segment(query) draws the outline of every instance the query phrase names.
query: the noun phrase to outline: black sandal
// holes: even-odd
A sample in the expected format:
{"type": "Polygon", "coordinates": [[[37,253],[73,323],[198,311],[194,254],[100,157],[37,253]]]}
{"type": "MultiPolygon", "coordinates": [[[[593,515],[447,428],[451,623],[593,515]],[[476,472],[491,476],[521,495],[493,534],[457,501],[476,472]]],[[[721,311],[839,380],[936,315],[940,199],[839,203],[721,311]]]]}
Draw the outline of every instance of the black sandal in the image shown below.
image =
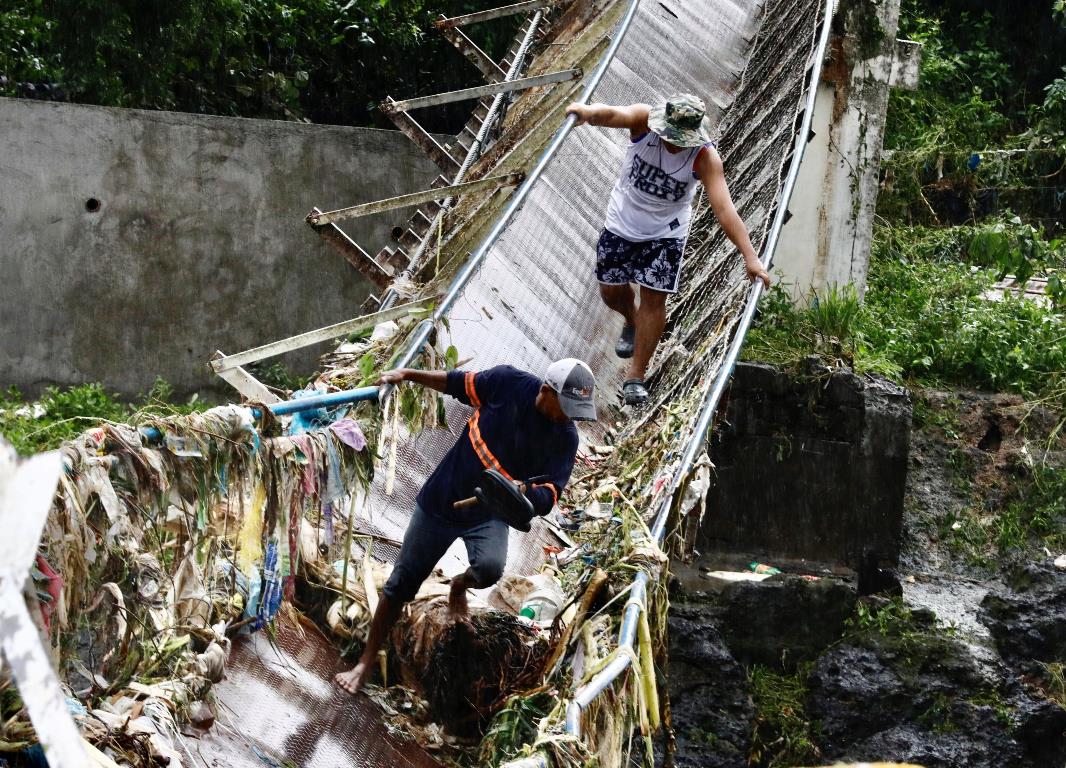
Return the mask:
{"type": "Polygon", "coordinates": [[[635,326],[629,325],[625,325],[622,330],[620,337],[616,344],[615,349],[616,356],[623,359],[627,359],[632,357],[634,353],[635,335],[635,326]]]}
{"type": "Polygon", "coordinates": [[[644,404],[647,400],[649,394],[643,379],[628,379],[623,382],[622,390],[623,396],[626,404],[631,406],[644,404]]]}

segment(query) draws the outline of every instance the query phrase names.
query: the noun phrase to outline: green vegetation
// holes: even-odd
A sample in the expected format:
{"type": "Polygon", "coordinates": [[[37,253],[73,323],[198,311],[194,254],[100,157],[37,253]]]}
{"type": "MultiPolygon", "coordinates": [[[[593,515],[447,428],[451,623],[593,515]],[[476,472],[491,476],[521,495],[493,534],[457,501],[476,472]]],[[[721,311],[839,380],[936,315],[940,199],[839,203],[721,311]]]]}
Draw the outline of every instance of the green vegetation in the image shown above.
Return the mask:
{"type": "MultiPolygon", "coordinates": [[[[485,5],[471,0],[258,0],[26,0],[0,12],[0,96],[31,95],[105,105],[347,124],[388,124],[372,108],[388,94],[403,97],[458,88],[475,83],[478,74],[441,35],[423,33],[434,18],[482,9],[485,5]]],[[[472,26],[470,33],[477,43],[500,58],[518,23],[514,18],[472,26]]],[[[445,122],[466,119],[468,104],[436,114],[445,122]]]]}
{"type": "Polygon", "coordinates": [[[1037,662],[1043,670],[1045,678],[1045,690],[1049,697],[1065,708],[1066,706],[1066,664],[1059,662],[1037,662]]]}
{"type": "Polygon", "coordinates": [[[914,91],[892,90],[884,145],[892,154],[884,164],[884,183],[878,211],[892,222],[914,222],[937,225],[965,223],[1012,207],[1029,219],[1061,219],[1051,191],[1066,183],[1066,73],[1060,53],[1066,46],[1066,21],[1051,0],[1020,4],[951,0],[933,5],[926,0],[902,0],[899,36],[923,43],[919,88],[914,91]]]}
{"type": "Polygon", "coordinates": [[[247,370],[261,382],[270,387],[281,390],[292,391],[301,389],[309,383],[313,376],[297,376],[284,364],[280,362],[267,363],[263,361],[247,365],[247,370]]]}
{"type": "MultiPolygon", "coordinates": [[[[866,291],[861,300],[851,286],[833,286],[794,308],[783,286],[769,291],[743,355],[789,367],[810,354],[860,371],[883,374],[914,389],[959,387],[1019,394],[1050,409],[1060,420],[1049,441],[1061,439],[1066,423],[1066,250],[1061,213],[1047,202],[1049,193],[1066,185],[1066,73],[1060,53],[1066,45],[1066,15],[1059,0],[1011,6],[984,2],[903,0],[899,36],[924,43],[920,85],[916,91],[892,90],[884,144],[893,154],[884,164],[866,291]],[[994,283],[1010,275],[1021,281],[1037,276],[1047,278],[1047,300],[1040,303],[991,290],[994,283]]],[[[929,522],[941,539],[972,563],[991,566],[997,557],[1034,545],[1060,548],[1066,541],[1066,521],[1062,520],[1064,470],[1039,463],[1018,468],[1017,481],[994,498],[982,487],[972,446],[958,446],[948,457],[955,491],[972,507],[929,522]]],[[[940,431],[949,442],[959,442],[962,429],[948,409],[929,407],[918,394],[914,423],[940,431]]]]}
{"type": "Polygon", "coordinates": [[[755,717],[748,763],[766,768],[813,764],[819,761],[821,754],[816,744],[815,727],[808,718],[805,710],[806,684],[811,664],[802,664],[794,673],[783,673],[762,665],[754,665],[747,670],[748,683],[755,707],[755,717]]]}
{"type": "Polygon", "coordinates": [[[937,668],[940,663],[957,653],[954,627],[938,627],[934,614],[926,610],[911,610],[900,597],[881,604],[872,604],[860,600],[856,605],[855,614],[846,621],[844,640],[865,647],[886,649],[892,652],[898,664],[897,671],[905,681],[916,678],[923,671],[937,668]]]}
{"type": "Polygon", "coordinates": [[[1060,311],[1009,295],[996,302],[984,298],[996,275],[973,267],[962,260],[938,257],[959,234],[949,230],[943,235],[923,228],[881,227],[876,233],[865,300],[861,305],[851,287],[833,288],[812,298],[809,308],[793,307],[784,288],[776,286],[768,295],[744,351],[745,357],[788,365],[809,354],[822,354],[866,372],[874,372],[919,385],[940,386],[950,384],[1021,393],[1033,397],[1066,397],[1062,372],[1066,371],[1066,317],[1060,311]]]}
{"type": "Polygon", "coordinates": [[[1015,143],[1015,137],[1025,134],[1042,119],[1061,127],[1065,104],[1066,72],[1060,52],[1066,44],[1066,33],[1061,12],[1056,12],[1056,0],[1043,0],[1022,4],[967,0],[946,0],[934,4],[926,0],[902,0],[898,37],[923,43],[919,88],[914,91],[892,91],[885,147],[925,156],[952,148],[973,151],[1015,143]]]}
{"type": "Polygon", "coordinates": [[[96,383],[62,389],[51,387],[36,401],[26,401],[17,389],[11,388],[5,393],[0,393],[0,434],[13,445],[19,453],[26,455],[55,448],[86,430],[103,422],[127,422],[139,415],[168,415],[204,410],[207,406],[194,397],[184,404],[174,403],[172,387],[158,378],[152,388],[134,403],[125,403],[96,383]]]}
{"type": "MultiPolygon", "coordinates": [[[[934,615],[928,610],[911,610],[900,597],[881,604],[858,601],[855,613],[846,623],[844,641],[890,652],[885,658],[893,659],[893,669],[905,684],[916,683],[923,674],[939,675],[957,667],[960,650],[954,626],[939,626],[934,615]]],[[[986,683],[964,699],[955,689],[935,692],[917,713],[916,721],[935,733],[949,733],[959,729],[955,719],[961,707],[990,707],[1003,725],[1009,729],[1013,726],[1012,709],[999,689],[990,683],[986,683]]]]}
{"type": "Polygon", "coordinates": [[[969,565],[988,568],[1013,553],[1036,547],[1057,552],[1066,547],[1066,468],[1037,464],[1014,485],[1005,501],[991,509],[981,505],[977,493],[971,494],[974,504],[956,514],[949,514],[940,521],[938,534],[940,539],[947,542],[952,551],[966,560],[969,565]]]}
{"type": "Polygon", "coordinates": [[[483,739],[478,761],[478,765],[499,765],[520,756],[525,745],[533,743],[536,739],[538,724],[556,704],[556,697],[551,691],[542,691],[514,696],[505,707],[494,715],[483,739]]]}

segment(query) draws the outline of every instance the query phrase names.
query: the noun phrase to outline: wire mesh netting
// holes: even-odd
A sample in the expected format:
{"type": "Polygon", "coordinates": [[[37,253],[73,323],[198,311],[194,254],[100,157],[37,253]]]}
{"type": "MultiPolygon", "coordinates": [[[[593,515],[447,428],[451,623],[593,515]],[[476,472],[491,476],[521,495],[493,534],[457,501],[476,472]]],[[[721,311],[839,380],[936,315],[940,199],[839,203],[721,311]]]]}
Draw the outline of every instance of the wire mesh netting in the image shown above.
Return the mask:
{"type": "MultiPolygon", "coordinates": [[[[683,391],[706,383],[715,373],[748,288],[741,260],[705,205],[699,207],[687,246],[681,291],[669,307],[669,329],[650,368],[653,406],[640,414],[620,414],[617,394],[624,369],[612,351],[622,320],[602,304],[594,274],[595,248],[611,186],[616,179],[628,141],[625,132],[583,127],[572,131],[449,314],[441,346],[453,344],[472,370],[506,363],[538,374],[562,356],[584,358],[596,372],[602,420],[583,429],[583,443],[596,442],[613,419],[633,420],[630,429],[654,420],[656,411],[683,391]]],[[[715,124],[733,198],[757,249],[761,246],[779,193],[787,154],[792,144],[820,6],[810,0],[779,0],[763,4],[711,0],[693,3],[643,3],[594,97],[603,103],[661,102],[668,94],[687,91],[703,96],[715,124]]],[[[419,488],[455,440],[469,412],[462,405],[448,403],[449,431],[424,432],[406,438],[399,447],[397,483],[393,495],[384,494],[384,479],[376,480],[362,513],[368,525],[390,538],[401,539],[419,488]]],[[[521,573],[537,568],[542,558],[543,529],[537,526],[531,534],[512,532],[507,569],[521,573]]],[[[441,562],[446,576],[466,568],[464,549],[458,541],[441,562]]]]}

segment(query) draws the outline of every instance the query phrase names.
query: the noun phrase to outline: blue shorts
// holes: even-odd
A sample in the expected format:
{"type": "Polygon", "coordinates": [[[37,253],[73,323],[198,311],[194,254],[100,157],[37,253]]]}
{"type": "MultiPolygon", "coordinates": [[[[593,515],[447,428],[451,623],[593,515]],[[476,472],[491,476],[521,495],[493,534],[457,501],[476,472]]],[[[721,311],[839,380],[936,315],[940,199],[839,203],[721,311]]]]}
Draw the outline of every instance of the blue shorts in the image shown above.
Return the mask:
{"type": "Polygon", "coordinates": [[[597,246],[596,278],[603,285],[618,285],[635,283],[648,288],[668,293],[676,293],[678,289],[685,240],[680,238],[665,238],[640,242],[632,242],[605,229],[601,233],[597,246]]]}
{"type": "Polygon", "coordinates": [[[472,527],[454,524],[426,512],[416,505],[405,533],[399,555],[389,578],[383,588],[383,593],[397,603],[405,603],[414,598],[422,584],[451,545],[458,538],[463,538],[476,588],[484,588],[495,584],[502,575],[507,560],[508,526],[500,520],[493,518],[472,527]]]}

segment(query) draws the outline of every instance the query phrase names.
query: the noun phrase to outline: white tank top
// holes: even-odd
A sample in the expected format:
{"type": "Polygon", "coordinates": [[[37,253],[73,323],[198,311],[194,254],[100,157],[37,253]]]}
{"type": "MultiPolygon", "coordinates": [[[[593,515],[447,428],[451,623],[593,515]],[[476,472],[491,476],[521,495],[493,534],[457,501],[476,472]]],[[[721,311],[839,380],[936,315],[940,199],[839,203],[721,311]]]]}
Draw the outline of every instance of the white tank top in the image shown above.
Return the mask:
{"type": "Polygon", "coordinates": [[[695,159],[703,146],[672,153],[665,149],[659,136],[650,131],[632,142],[627,151],[620,176],[611,193],[606,215],[605,228],[611,232],[630,241],[638,242],[664,238],[686,238],[689,230],[692,204],[699,181],[694,170],[695,159]]]}

